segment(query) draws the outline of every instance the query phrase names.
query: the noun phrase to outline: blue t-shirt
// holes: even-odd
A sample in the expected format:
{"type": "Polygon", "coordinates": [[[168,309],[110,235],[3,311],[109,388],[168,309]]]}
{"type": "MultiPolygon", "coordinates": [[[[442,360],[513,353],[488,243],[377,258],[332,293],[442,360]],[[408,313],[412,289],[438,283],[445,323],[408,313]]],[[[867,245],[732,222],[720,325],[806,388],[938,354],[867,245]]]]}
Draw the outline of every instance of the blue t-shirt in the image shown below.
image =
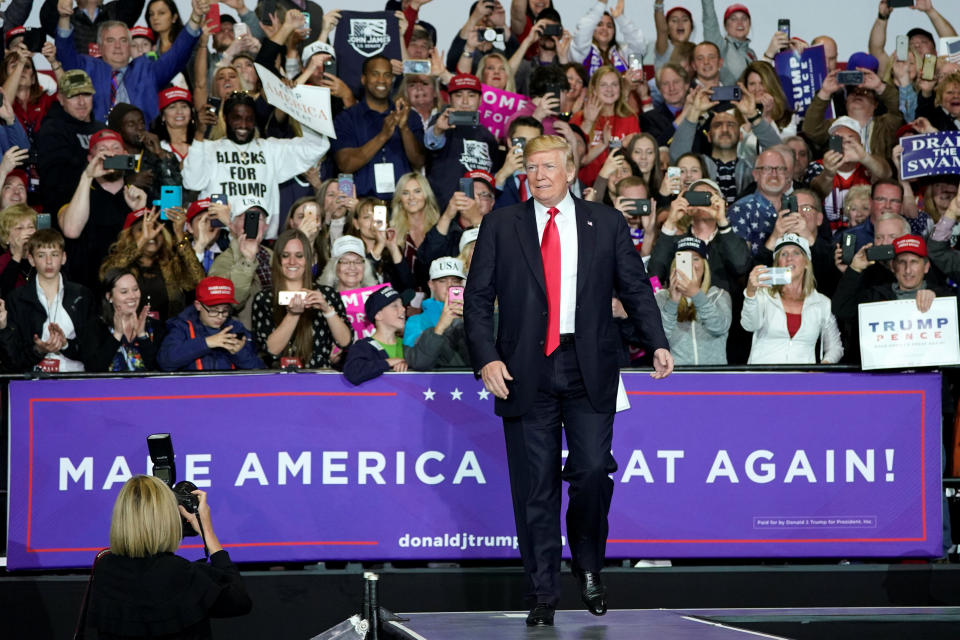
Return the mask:
{"type": "Polygon", "coordinates": [[[423,331],[435,327],[441,315],[444,306],[444,302],[431,298],[423,300],[422,304],[423,312],[407,319],[404,330],[403,344],[408,347],[414,346],[418,338],[423,331]]]}

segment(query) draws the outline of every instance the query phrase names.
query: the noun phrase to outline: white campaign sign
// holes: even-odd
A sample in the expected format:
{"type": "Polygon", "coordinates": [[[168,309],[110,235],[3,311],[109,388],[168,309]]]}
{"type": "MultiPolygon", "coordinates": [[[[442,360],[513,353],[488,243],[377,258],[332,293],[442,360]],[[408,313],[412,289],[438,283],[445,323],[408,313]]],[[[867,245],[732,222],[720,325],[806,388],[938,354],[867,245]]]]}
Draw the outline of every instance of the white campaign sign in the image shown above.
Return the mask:
{"type": "Polygon", "coordinates": [[[863,304],[859,304],[859,328],[862,370],[960,364],[960,340],[958,336],[957,297],[937,297],[927,313],[920,313],[914,300],[901,300],[863,304]]]}
{"type": "Polygon", "coordinates": [[[265,98],[269,104],[285,112],[291,117],[314,130],[331,138],[336,138],[331,112],[329,88],[301,85],[291,88],[287,86],[274,74],[260,64],[255,64],[263,89],[265,98]]]}

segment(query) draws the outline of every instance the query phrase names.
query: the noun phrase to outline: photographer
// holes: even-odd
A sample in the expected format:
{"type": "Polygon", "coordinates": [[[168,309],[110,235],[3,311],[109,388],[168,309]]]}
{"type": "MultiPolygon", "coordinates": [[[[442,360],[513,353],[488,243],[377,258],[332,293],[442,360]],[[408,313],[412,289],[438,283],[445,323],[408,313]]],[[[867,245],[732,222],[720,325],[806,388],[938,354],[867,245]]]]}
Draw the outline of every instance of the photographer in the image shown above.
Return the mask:
{"type": "Polygon", "coordinates": [[[153,637],[212,638],[209,618],[246,615],[251,609],[252,604],[238,569],[220,543],[213,527],[205,492],[199,489],[192,492],[200,501],[195,515],[178,505],[177,495],[157,477],[138,475],[127,481],[119,492],[113,511],[110,532],[110,553],[100,558],[93,570],[91,601],[88,624],[97,630],[99,638],[153,637]],[[182,517],[198,532],[203,534],[210,562],[191,562],[175,554],[182,541],[182,517]]]}

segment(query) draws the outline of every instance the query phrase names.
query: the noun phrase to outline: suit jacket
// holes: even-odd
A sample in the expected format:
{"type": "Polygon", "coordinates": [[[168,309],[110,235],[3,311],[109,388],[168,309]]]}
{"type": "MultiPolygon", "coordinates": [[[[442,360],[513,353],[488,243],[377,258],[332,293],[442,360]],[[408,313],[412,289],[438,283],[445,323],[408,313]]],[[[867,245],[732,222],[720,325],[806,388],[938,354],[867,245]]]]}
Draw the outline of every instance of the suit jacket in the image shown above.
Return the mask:
{"type": "MultiPolygon", "coordinates": [[[[540,375],[547,324],[546,289],[533,198],[523,203],[493,211],[484,218],[476,245],[465,292],[464,321],[471,363],[476,373],[491,361],[502,360],[514,380],[508,383],[510,394],[506,400],[496,399],[495,412],[502,417],[521,416],[529,410],[536,395],[540,375]],[[498,302],[499,320],[494,341],[494,300],[498,302]]],[[[611,298],[616,294],[651,351],[669,347],[661,322],[660,314],[639,253],[634,248],[625,219],[619,212],[607,206],[574,198],[577,228],[578,252],[575,323],[575,342],[581,374],[591,405],[598,411],[614,411],[618,384],[618,364],[622,343],[610,310],[611,298]]]]}

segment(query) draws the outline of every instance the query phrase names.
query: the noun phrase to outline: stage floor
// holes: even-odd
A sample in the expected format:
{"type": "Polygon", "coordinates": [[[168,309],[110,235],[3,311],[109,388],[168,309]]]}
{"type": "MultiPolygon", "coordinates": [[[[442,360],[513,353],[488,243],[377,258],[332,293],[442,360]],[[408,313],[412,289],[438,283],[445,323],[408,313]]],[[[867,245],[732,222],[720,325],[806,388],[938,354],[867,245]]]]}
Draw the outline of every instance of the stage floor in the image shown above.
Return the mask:
{"type": "MultiPolygon", "coordinates": [[[[480,639],[513,640],[635,640],[640,637],[661,640],[747,640],[751,638],[767,638],[782,639],[808,637],[831,637],[830,628],[851,630],[851,625],[882,624],[897,635],[909,628],[916,632],[925,625],[952,627],[955,633],[960,624],[960,607],[901,607],[881,608],[860,608],[738,609],[646,609],[612,610],[602,617],[596,617],[584,610],[561,610],[557,612],[554,627],[527,628],[524,623],[526,612],[456,612],[400,614],[410,621],[385,623],[384,627],[389,636],[419,640],[480,639]],[[765,626],[786,630],[787,634],[782,635],[756,630],[765,626]],[[790,631],[796,625],[797,635],[790,631]]],[[[925,634],[917,637],[935,637],[925,634]]]]}

